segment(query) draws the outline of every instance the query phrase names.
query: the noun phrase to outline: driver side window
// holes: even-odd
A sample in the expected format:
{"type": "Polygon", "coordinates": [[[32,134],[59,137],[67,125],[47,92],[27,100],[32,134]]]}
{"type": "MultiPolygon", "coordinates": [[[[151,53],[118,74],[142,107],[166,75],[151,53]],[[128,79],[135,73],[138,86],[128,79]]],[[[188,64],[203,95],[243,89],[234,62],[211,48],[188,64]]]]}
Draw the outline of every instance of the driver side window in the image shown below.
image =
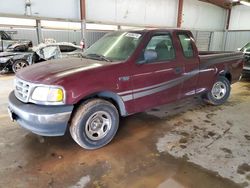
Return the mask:
{"type": "Polygon", "coordinates": [[[157,55],[157,59],[154,61],[165,61],[175,59],[175,53],[174,48],[171,37],[169,34],[163,34],[159,35],[156,35],[152,37],[145,49],[145,51],[150,50],[155,51],[157,55]]]}

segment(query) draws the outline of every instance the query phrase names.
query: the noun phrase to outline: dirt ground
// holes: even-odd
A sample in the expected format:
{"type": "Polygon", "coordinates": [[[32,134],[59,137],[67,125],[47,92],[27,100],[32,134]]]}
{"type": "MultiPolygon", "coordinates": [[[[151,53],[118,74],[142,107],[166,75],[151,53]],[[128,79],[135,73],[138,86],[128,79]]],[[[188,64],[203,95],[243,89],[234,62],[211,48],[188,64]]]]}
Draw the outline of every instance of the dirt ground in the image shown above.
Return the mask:
{"type": "Polygon", "coordinates": [[[42,188],[47,187],[68,188],[92,187],[99,188],[104,187],[169,188],[221,188],[250,187],[250,122],[249,118],[250,106],[250,81],[244,80],[232,86],[232,95],[226,104],[216,107],[206,105],[197,97],[166,106],[155,108],[149,111],[121,119],[121,124],[115,139],[106,147],[92,151],[84,150],[74,143],[69,134],[62,137],[39,137],[21,128],[17,124],[10,121],[7,112],[7,97],[13,86],[13,76],[0,76],[0,187],[19,187],[23,188],[32,187],[42,188]]]}

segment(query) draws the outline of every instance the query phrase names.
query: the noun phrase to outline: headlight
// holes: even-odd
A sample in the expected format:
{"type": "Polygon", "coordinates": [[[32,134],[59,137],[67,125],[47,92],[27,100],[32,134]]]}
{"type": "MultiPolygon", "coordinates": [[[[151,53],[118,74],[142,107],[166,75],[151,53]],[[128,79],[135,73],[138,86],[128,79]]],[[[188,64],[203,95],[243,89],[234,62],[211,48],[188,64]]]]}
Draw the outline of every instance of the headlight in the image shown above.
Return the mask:
{"type": "Polygon", "coordinates": [[[3,57],[1,58],[0,59],[0,63],[5,63],[12,58],[10,57],[3,57]]]}
{"type": "Polygon", "coordinates": [[[64,93],[62,89],[60,88],[52,87],[38,86],[40,87],[36,87],[33,92],[32,95],[31,99],[35,101],[42,102],[63,102],[64,100],[64,93]]]}

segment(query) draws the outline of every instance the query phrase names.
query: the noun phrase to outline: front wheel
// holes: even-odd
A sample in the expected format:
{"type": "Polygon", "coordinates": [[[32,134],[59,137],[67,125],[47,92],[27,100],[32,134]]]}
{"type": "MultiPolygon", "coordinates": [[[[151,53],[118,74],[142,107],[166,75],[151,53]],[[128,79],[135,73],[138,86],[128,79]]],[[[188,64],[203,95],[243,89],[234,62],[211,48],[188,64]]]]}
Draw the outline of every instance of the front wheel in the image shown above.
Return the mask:
{"type": "Polygon", "coordinates": [[[86,102],[79,106],[74,115],[71,122],[70,128],[70,132],[73,139],[82,147],[86,149],[96,149],[104,146],[110,142],[113,138],[118,130],[119,122],[119,114],[115,106],[111,103],[107,101],[100,99],[93,99],[86,102]]]}
{"type": "Polygon", "coordinates": [[[14,73],[15,73],[24,68],[28,66],[29,65],[27,61],[23,60],[17,60],[17,62],[16,60],[12,66],[12,69],[14,73]]]}
{"type": "Polygon", "coordinates": [[[211,90],[212,91],[207,92],[205,96],[205,101],[210,104],[215,105],[220,105],[226,102],[226,101],[230,95],[231,90],[231,86],[229,80],[227,78],[223,77],[219,77],[217,81],[214,84],[211,90]]]}

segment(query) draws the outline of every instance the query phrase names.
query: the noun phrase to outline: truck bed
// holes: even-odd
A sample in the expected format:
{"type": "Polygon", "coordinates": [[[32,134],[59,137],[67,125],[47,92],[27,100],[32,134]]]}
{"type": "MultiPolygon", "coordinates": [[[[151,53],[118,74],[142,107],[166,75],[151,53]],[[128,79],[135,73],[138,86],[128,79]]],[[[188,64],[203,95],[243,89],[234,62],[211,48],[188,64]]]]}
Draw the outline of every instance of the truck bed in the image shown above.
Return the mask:
{"type": "Polygon", "coordinates": [[[239,51],[200,51],[199,53],[199,57],[201,61],[201,63],[209,63],[214,62],[211,64],[216,64],[222,62],[228,62],[235,61],[243,59],[243,53],[239,51]]]}
{"type": "Polygon", "coordinates": [[[230,54],[236,52],[234,51],[199,51],[199,55],[207,55],[220,54],[230,54]]]}
{"type": "Polygon", "coordinates": [[[229,51],[224,52],[220,51],[201,51],[200,53],[199,51],[200,65],[200,70],[202,70],[208,68],[214,68],[219,66],[221,67],[222,66],[226,69],[230,71],[233,71],[234,73],[232,77],[232,83],[238,81],[239,75],[241,75],[242,68],[240,65],[242,61],[243,57],[243,53],[239,51],[227,52],[229,51]],[[234,67],[233,65],[234,63],[234,67]]]}

